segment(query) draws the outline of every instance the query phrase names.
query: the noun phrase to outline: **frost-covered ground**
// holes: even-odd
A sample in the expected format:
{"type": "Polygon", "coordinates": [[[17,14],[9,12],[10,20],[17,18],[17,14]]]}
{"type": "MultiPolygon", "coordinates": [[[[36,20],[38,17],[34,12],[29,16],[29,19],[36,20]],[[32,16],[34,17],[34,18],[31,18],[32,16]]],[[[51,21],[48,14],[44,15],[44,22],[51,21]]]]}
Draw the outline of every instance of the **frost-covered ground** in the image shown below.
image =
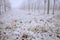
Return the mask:
{"type": "Polygon", "coordinates": [[[56,12],[58,13],[54,15],[51,14],[49,15],[41,13],[35,11],[35,12],[28,11],[16,9],[13,9],[9,11],[4,14],[0,15],[0,40],[60,40],[60,14],[58,12],[60,11],[56,12]]]}

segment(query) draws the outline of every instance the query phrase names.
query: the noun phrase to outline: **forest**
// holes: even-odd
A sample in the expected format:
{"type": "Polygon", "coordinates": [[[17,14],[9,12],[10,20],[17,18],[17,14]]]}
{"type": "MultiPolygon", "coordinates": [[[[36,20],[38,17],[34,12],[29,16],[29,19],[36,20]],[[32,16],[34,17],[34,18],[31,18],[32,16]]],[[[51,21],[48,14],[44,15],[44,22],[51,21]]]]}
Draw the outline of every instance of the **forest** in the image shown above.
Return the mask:
{"type": "MultiPolygon", "coordinates": [[[[42,9],[43,11],[43,13],[47,13],[47,14],[51,13],[54,14],[54,12],[60,10],[60,4],[59,6],[60,2],[59,0],[26,0],[26,2],[24,2],[20,5],[20,9],[27,10],[35,11],[36,10],[40,12],[42,9]],[[51,11],[52,9],[52,13],[51,11]],[[24,4],[24,5],[23,6],[23,4],[24,4]]],[[[0,14],[4,13],[8,10],[11,9],[11,2],[10,4],[9,0],[0,0],[0,14]]]]}
{"type": "Polygon", "coordinates": [[[0,40],[60,40],[60,0],[0,0],[0,40]]]}

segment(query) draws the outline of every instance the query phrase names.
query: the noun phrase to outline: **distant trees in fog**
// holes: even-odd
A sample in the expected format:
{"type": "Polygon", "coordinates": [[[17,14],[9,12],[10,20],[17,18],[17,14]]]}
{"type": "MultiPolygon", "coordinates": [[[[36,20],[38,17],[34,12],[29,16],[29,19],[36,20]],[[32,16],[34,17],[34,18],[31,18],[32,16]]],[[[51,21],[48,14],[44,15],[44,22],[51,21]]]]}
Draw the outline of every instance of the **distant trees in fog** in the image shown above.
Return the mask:
{"type": "Polygon", "coordinates": [[[4,13],[10,9],[11,8],[10,5],[9,0],[0,0],[0,14],[4,13]]]}
{"type": "Polygon", "coordinates": [[[54,14],[56,9],[57,11],[60,7],[59,6],[60,1],[58,0],[27,0],[27,3],[23,3],[25,4],[20,7],[22,9],[34,11],[36,10],[40,12],[42,12],[39,10],[44,10],[43,13],[45,13],[50,14],[50,13],[54,14]]]}
{"type": "Polygon", "coordinates": [[[48,13],[49,15],[51,11],[49,10],[52,10],[52,14],[54,14],[56,10],[58,10],[60,7],[59,3],[60,5],[60,1],[58,0],[44,0],[44,9],[45,7],[44,12],[45,12],[47,8],[47,15],[48,13]],[[47,3],[47,7],[46,6],[47,3]],[[53,2],[53,3],[52,4],[52,2],[53,2]]]}

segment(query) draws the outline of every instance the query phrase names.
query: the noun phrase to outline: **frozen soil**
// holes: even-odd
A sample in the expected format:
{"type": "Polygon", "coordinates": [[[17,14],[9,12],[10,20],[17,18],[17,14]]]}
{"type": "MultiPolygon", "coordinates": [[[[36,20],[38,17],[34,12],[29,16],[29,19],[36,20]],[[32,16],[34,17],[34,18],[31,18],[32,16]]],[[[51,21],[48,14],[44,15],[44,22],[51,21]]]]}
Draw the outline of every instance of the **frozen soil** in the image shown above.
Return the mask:
{"type": "Polygon", "coordinates": [[[49,15],[45,14],[41,14],[37,12],[29,12],[21,10],[20,10],[16,9],[18,10],[13,10],[9,11],[5,14],[2,16],[0,14],[0,40],[60,40],[60,14],[53,15],[51,14],[49,15]]]}

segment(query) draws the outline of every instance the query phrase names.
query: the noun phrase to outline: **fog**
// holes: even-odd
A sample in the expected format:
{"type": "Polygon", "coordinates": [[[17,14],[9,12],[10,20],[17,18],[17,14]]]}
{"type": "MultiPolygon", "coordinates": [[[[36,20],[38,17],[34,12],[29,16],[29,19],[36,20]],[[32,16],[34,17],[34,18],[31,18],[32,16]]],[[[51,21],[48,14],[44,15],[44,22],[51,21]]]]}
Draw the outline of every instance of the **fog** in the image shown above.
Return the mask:
{"type": "Polygon", "coordinates": [[[14,8],[18,8],[20,4],[21,5],[24,1],[25,0],[9,0],[11,4],[11,7],[14,8]]]}

